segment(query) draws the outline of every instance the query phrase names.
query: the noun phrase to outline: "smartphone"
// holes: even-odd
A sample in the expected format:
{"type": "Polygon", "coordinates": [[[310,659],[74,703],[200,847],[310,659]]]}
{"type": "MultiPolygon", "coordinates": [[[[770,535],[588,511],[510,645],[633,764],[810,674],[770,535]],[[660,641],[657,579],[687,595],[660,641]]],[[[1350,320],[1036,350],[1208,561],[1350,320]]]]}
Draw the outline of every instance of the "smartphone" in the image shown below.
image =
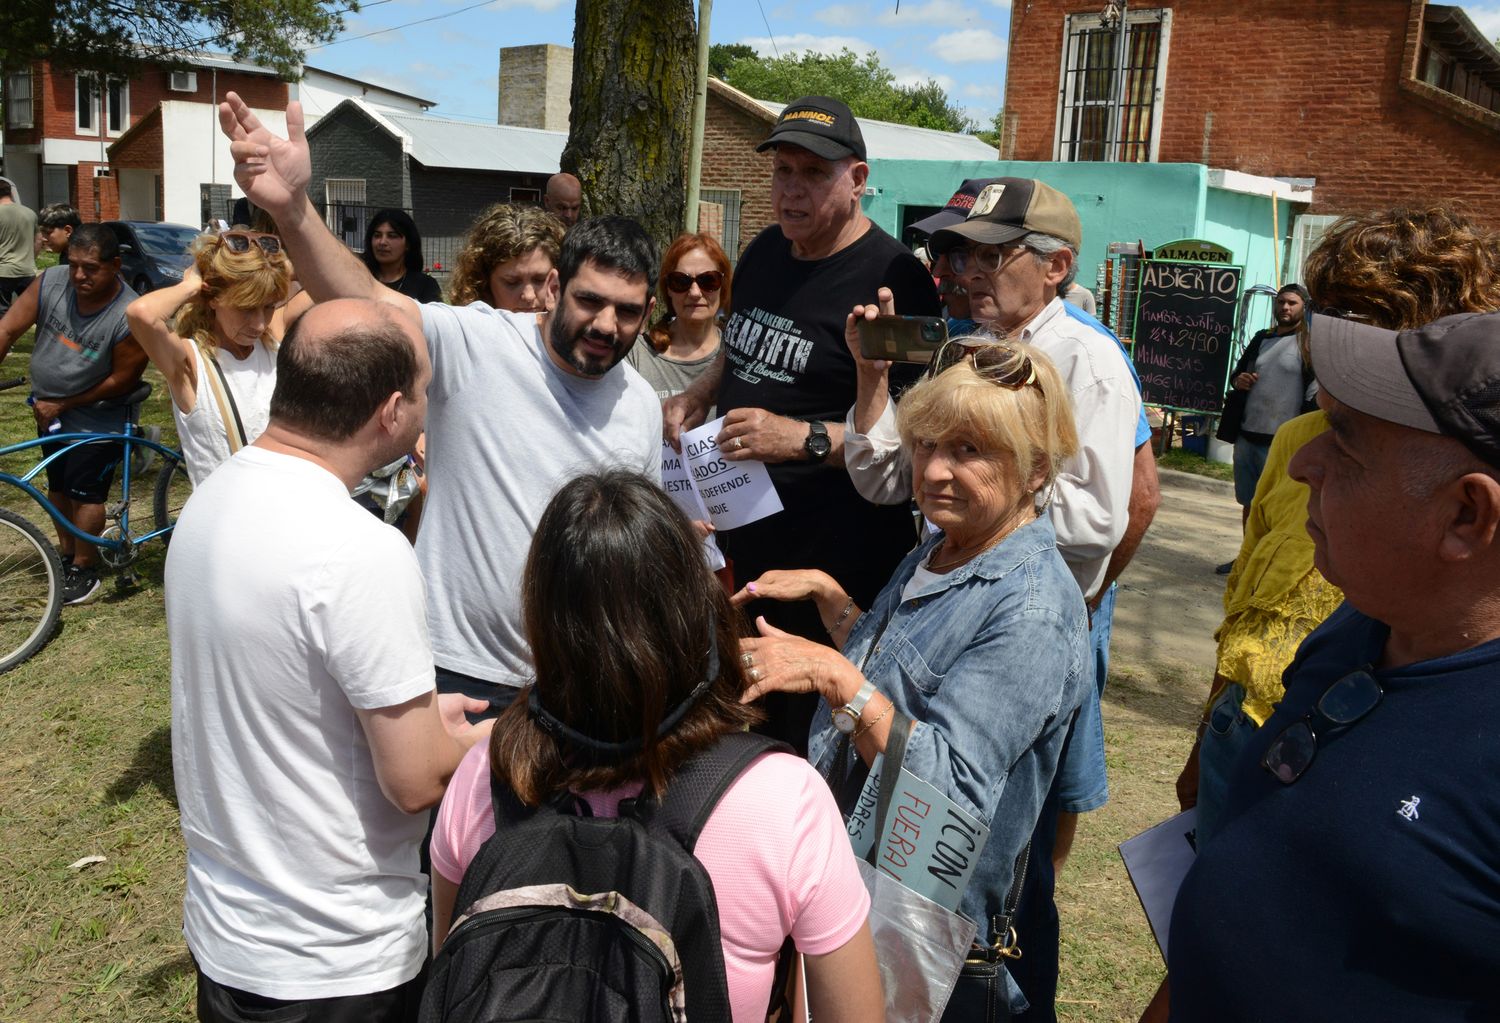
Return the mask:
{"type": "Polygon", "coordinates": [[[881,315],[872,320],[859,320],[857,324],[862,355],[867,359],[922,364],[929,364],[948,337],[945,319],[932,316],[919,316],[881,315]]]}

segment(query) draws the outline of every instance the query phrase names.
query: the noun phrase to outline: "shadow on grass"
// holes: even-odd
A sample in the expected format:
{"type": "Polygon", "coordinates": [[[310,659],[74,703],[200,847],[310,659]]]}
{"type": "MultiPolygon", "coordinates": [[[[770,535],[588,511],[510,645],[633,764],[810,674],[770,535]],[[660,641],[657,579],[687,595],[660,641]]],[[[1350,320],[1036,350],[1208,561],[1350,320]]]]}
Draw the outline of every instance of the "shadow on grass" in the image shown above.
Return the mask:
{"type": "Polygon", "coordinates": [[[170,726],[162,725],[143,738],[138,746],[132,763],[105,792],[105,800],[118,804],[129,800],[144,786],[151,786],[176,809],[178,805],[172,771],[172,758],[170,726]]]}
{"type": "Polygon", "coordinates": [[[181,978],[193,976],[195,972],[193,961],[190,953],[184,952],[179,955],[160,964],[142,978],[136,989],[135,996],[143,998],[149,997],[159,1001],[172,992],[173,984],[181,978]]]}

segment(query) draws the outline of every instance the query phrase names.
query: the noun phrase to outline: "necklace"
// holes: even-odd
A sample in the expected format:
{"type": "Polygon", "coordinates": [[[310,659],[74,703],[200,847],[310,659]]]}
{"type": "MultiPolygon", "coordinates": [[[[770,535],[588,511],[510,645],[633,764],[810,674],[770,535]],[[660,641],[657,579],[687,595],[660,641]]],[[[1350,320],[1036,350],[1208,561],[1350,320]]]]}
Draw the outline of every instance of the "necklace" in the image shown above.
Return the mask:
{"type": "Polygon", "coordinates": [[[941,563],[933,563],[930,557],[927,567],[928,572],[938,573],[958,566],[976,557],[997,545],[1017,529],[1026,524],[1036,519],[1034,515],[1033,518],[1024,520],[1015,524],[1004,530],[1001,534],[978,547],[973,553],[965,554],[941,563]]]}

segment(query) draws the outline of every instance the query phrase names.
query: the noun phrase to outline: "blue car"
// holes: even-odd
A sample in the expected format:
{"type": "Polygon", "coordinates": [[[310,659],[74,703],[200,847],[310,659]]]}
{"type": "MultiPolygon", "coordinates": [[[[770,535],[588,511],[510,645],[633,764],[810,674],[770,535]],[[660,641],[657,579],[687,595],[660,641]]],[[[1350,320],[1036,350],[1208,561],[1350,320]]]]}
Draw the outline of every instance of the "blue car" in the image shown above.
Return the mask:
{"type": "Polygon", "coordinates": [[[188,247],[202,232],[197,228],[180,224],[134,221],[111,221],[104,224],[115,232],[120,243],[121,275],[134,291],[143,295],[157,288],[175,285],[181,281],[185,269],[193,262],[188,247]]]}

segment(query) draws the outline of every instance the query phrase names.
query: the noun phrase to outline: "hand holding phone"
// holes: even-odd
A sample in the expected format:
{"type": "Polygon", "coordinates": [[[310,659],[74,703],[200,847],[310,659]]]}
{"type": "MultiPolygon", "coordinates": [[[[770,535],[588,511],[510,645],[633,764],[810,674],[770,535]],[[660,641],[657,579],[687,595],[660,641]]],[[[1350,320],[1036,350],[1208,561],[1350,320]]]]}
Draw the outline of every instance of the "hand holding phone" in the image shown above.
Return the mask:
{"type": "Polygon", "coordinates": [[[928,364],[948,338],[946,323],[941,317],[922,316],[880,315],[872,319],[860,319],[856,324],[859,335],[861,353],[865,359],[928,364]]]}

